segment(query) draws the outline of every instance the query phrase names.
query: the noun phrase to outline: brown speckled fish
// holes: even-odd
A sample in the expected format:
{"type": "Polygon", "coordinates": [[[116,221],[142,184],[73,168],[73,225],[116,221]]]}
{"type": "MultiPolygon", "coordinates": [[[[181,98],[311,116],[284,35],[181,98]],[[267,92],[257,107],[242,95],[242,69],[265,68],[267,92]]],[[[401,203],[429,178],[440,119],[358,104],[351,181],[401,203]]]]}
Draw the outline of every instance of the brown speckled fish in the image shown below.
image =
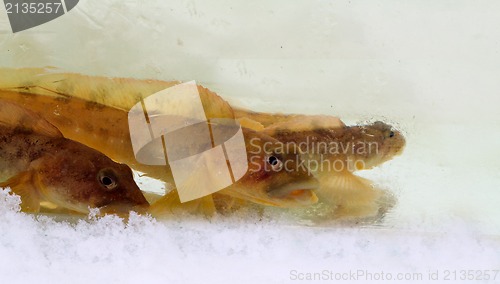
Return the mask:
{"type": "Polygon", "coordinates": [[[90,208],[98,208],[102,209],[101,213],[121,213],[130,210],[135,210],[139,211],[147,209],[148,203],[133,179],[132,172],[128,166],[114,162],[103,154],[80,143],[65,138],[57,128],[33,112],[12,103],[0,100],[0,187],[9,187],[13,192],[21,197],[21,209],[26,212],[38,212],[44,209],[52,209],[65,210],[81,213],[88,213],[90,208]]]}
{"type": "MultiPolygon", "coordinates": [[[[297,164],[300,160],[301,153],[297,148],[285,153],[281,153],[281,142],[266,135],[243,127],[243,133],[246,145],[248,169],[243,177],[231,185],[215,194],[215,202],[220,202],[224,196],[233,199],[243,200],[265,205],[287,208],[304,207],[315,204],[318,200],[314,192],[318,186],[318,182],[305,168],[301,168],[297,164]],[[287,170],[283,167],[285,163],[293,170],[287,170]]],[[[204,208],[205,213],[207,208],[214,208],[215,204],[212,198],[202,198],[182,204],[183,210],[179,210],[180,204],[179,198],[175,192],[172,192],[153,204],[148,212],[157,217],[168,217],[170,213],[185,212],[195,212],[200,208],[204,208]]],[[[198,187],[203,186],[198,178],[193,175],[192,180],[192,187],[198,187]]],[[[216,209],[212,209],[207,212],[214,212],[216,209]]]]}
{"type": "MultiPolygon", "coordinates": [[[[320,186],[317,192],[320,201],[331,204],[336,208],[335,215],[339,217],[369,217],[377,214],[391,204],[382,204],[390,201],[390,197],[385,192],[373,187],[373,182],[355,175],[355,171],[371,169],[402,153],[405,145],[405,140],[402,134],[391,126],[380,121],[364,125],[346,126],[340,119],[331,116],[277,115],[274,123],[271,115],[250,112],[249,116],[240,117],[241,125],[246,125],[267,134],[280,141],[286,145],[290,143],[296,144],[304,153],[302,157],[307,167],[319,180],[320,186]]],[[[237,115],[245,115],[245,111],[239,110],[237,115]]]]}

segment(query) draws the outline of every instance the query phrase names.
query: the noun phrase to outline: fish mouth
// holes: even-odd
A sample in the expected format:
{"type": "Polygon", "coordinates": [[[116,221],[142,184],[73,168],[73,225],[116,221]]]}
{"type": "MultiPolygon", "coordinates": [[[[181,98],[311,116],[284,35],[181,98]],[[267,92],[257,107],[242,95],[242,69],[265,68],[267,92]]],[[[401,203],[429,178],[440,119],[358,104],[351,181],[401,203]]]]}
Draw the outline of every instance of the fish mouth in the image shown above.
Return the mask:
{"type": "Polygon", "coordinates": [[[319,186],[319,182],[315,180],[313,181],[304,182],[298,183],[290,183],[280,187],[271,189],[272,190],[267,191],[267,195],[276,201],[277,205],[273,205],[276,206],[283,207],[281,204],[285,203],[289,208],[291,204],[295,203],[297,208],[298,207],[306,206],[314,204],[318,202],[318,198],[314,192],[319,186]]]}

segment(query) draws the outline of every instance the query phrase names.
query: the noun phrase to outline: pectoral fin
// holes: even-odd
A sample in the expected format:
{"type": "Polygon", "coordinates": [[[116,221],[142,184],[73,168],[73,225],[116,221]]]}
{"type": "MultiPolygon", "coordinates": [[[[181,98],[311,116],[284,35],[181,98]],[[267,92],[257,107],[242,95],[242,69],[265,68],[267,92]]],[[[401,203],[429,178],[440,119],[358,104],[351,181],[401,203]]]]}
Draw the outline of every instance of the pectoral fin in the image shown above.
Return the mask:
{"type": "Polygon", "coordinates": [[[326,173],[319,177],[320,184],[320,188],[318,192],[321,201],[336,206],[335,215],[338,217],[369,217],[377,215],[381,207],[380,200],[383,195],[383,191],[374,187],[370,180],[359,177],[347,171],[340,173],[326,173]]]}
{"type": "Polygon", "coordinates": [[[23,172],[1,183],[0,184],[1,187],[10,187],[13,193],[20,196],[21,200],[21,210],[24,212],[39,212],[40,208],[40,198],[39,193],[36,187],[33,182],[33,174],[30,172],[23,172]]]}

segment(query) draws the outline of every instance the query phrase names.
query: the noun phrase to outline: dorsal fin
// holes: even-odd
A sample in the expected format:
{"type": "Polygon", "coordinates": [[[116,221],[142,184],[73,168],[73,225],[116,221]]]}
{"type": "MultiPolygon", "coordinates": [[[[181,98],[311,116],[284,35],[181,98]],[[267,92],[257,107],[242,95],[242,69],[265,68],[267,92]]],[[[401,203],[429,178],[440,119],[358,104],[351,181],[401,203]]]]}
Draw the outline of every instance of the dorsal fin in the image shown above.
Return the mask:
{"type": "Polygon", "coordinates": [[[53,125],[35,113],[16,104],[9,102],[0,100],[0,124],[10,127],[15,128],[21,129],[34,132],[45,136],[54,137],[63,137],[60,131],[53,125]]]}
{"type": "Polygon", "coordinates": [[[234,115],[236,119],[246,118],[259,123],[265,127],[267,127],[274,124],[281,123],[288,121],[299,115],[295,114],[271,113],[257,112],[246,109],[233,106],[234,115]]]}
{"type": "Polygon", "coordinates": [[[344,127],[345,125],[339,118],[334,116],[320,115],[296,115],[288,120],[272,124],[264,129],[264,132],[271,135],[277,131],[289,130],[290,131],[306,131],[320,129],[335,129],[344,127]]]}

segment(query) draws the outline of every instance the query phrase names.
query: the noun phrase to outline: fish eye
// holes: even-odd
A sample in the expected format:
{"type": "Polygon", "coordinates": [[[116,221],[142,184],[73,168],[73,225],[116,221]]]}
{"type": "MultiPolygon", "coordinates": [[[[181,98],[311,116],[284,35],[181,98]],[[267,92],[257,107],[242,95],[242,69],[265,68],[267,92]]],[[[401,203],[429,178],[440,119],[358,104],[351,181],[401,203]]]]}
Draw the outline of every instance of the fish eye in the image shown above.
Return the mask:
{"type": "Polygon", "coordinates": [[[107,189],[108,190],[112,190],[117,187],[116,177],[112,171],[108,169],[104,169],[106,170],[101,170],[98,175],[98,179],[101,185],[107,189]]]}
{"type": "Polygon", "coordinates": [[[267,164],[268,162],[271,166],[273,170],[280,170],[283,164],[283,163],[279,157],[272,155],[267,157],[267,164]]]}

